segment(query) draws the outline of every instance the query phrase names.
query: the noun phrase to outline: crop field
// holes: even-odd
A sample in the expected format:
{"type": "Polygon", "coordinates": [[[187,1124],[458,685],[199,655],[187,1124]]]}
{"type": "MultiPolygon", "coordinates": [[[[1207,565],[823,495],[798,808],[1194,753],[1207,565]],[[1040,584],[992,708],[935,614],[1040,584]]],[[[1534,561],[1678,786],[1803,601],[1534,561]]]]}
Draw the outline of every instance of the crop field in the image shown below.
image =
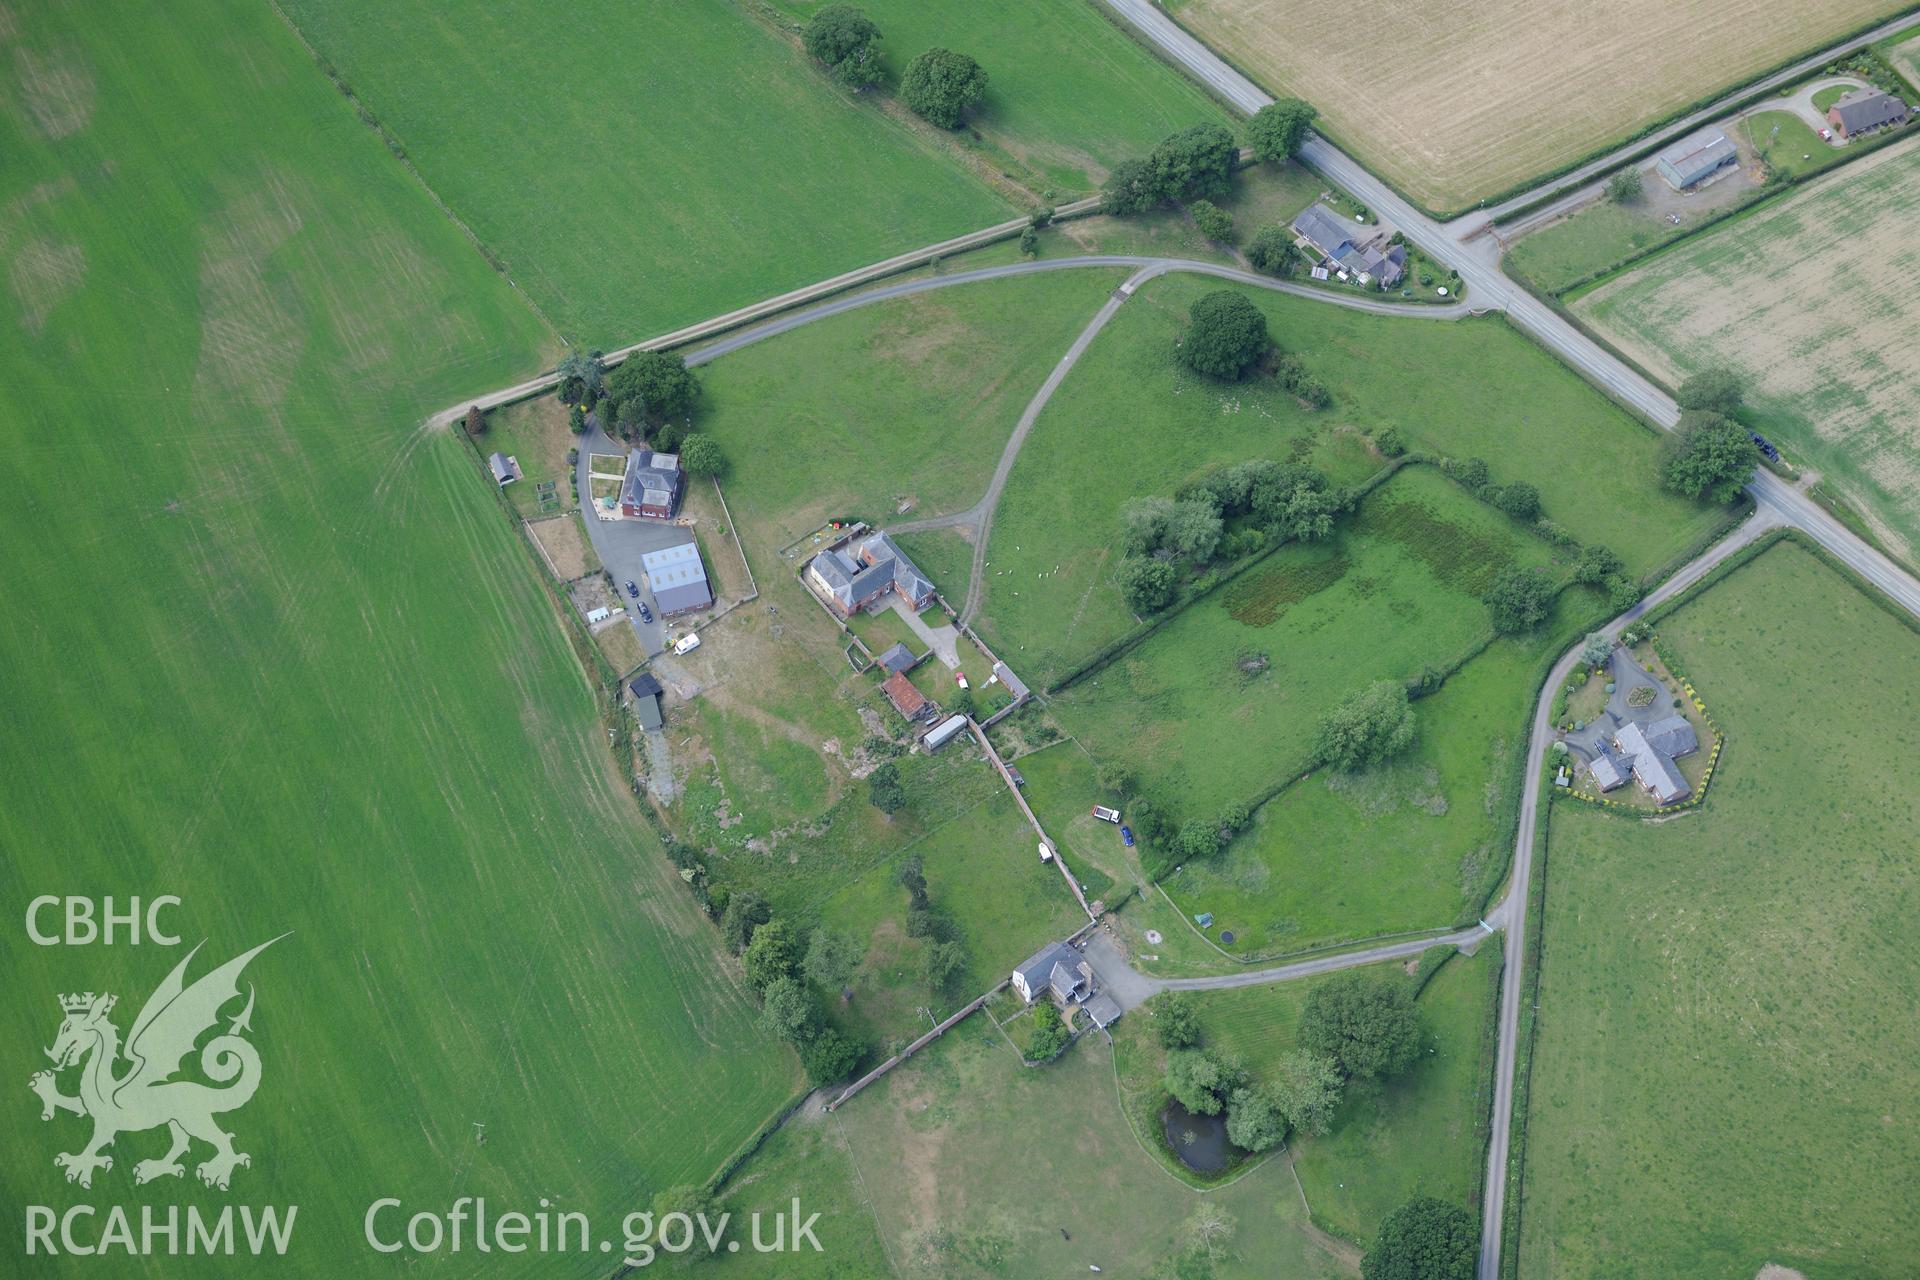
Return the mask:
{"type": "Polygon", "coordinates": [[[1405,469],[1367,499],[1341,531],[1323,543],[1286,546],[1212,596],[1190,608],[1105,670],[1055,697],[1052,712],[1096,757],[1125,762],[1156,799],[1181,818],[1210,817],[1286,778],[1307,763],[1317,719],[1344,695],[1379,679],[1406,680],[1429,664],[1443,665],[1484,638],[1490,627],[1479,595],[1505,565],[1542,566],[1548,547],[1426,467],[1405,469]]]}
{"type": "MultiPolygon", "coordinates": [[[[133,1164],[163,1152],[164,1134],[125,1134],[87,1192],[64,1183],[52,1157],[82,1143],[79,1118],[41,1122],[24,1080],[58,1023],[57,991],[113,991],[123,1032],[186,947],[30,947],[17,940],[29,899],[43,893],[181,898],[169,921],[190,945],[207,939],[193,975],[285,932],[248,970],[263,1084],[250,1105],[223,1118],[253,1162],[234,1174],[233,1202],[300,1206],[285,1274],[331,1276],[366,1265],[362,1218],[375,1196],[443,1206],[450,1190],[519,1202],[541,1193],[609,1221],[661,1187],[708,1178],[800,1085],[797,1063],[755,1028],[753,1011],[613,771],[591,693],[526,547],[456,438],[421,432],[423,417],[467,392],[529,375],[552,352],[550,335],[356,119],[268,7],[186,1],[116,5],[110,23],[81,8],[13,6],[0,27],[0,261],[0,422],[8,601],[0,626],[9,726],[0,739],[0,901],[11,923],[3,1026],[22,1090],[0,1118],[0,1199],[17,1204],[224,1205],[191,1176],[133,1190],[133,1164]]],[[[175,1259],[167,1273],[233,1275],[234,1261],[175,1259]]],[[[36,1275],[79,1274],[71,1262],[33,1260],[36,1275]]],[[[544,1273],[577,1272],[577,1260],[549,1256],[544,1273]]]]}
{"type": "Polygon", "coordinates": [[[1451,925],[1487,891],[1487,878],[1506,864],[1516,756],[1523,751],[1527,712],[1537,693],[1529,685],[1544,651],[1566,639],[1548,627],[1539,637],[1498,642],[1448,680],[1439,692],[1415,704],[1420,736],[1406,757],[1356,775],[1322,771],[1289,789],[1257,812],[1254,823],[1215,860],[1187,864],[1163,886],[1186,915],[1213,913],[1212,937],[1231,931],[1235,939],[1222,947],[1241,960],[1364,938],[1451,925]]]}
{"type": "Polygon", "coordinates": [[[304,35],[400,139],[417,170],[565,335],[585,345],[616,346],[1011,217],[1015,206],[934,143],[888,118],[875,103],[847,96],[809,63],[799,49],[731,3],[686,5],[667,0],[589,0],[569,7],[563,25],[537,0],[496,3],[352,5],[333,0],[291,0],[285,7],[304,35]]]}
{"type": "Polygon", "coordinates": [[[1095,1264],[1110,1278],[1206,1273],[1204,1253],[1195,1263],[1189,1220],[1203,1202],[1225,1211],[1237,1224],[1210,1273],[1222,1280],[1279,1275],[1315,1280],[1349,1273],[1308,1229],[1298,1193],[1281,1160],[1271,1160],[1230,1186],[1203,1196],[1172,1177],[1142,1148],[1116,1095],[1113,1050],[1098,1036],[1083,1039],[1047,1068],[1024,1068],[999,1030],[976,1016],[834,1115],[844,1131],[891,1265],[899,1276],[957,1278],[1082,1273],[1095,1264]]]}
{"type": "MultiPolygon", "coordinates": [[[[911,0],[871,0],[860,6],[883,32],[883,54],[895,84],[910,59],[931,47],[946,47],[973,56],[989,76],[985,100],[969,114],[960,136],[1032,172],[1034,189],[1056,203],[1096,190],[1116,161],[1141,156],[1170,133],[1199,122],[1232,123],[1226,113],[1203,92],[1083,0],[975,0],[962,4],[926,4],[911,0]]],[[[798,25],[824,5],[824,0],[771,0],[798,25]]]]}
{"type": "Polygon", "coordinates": [[[1601,149],[1896,9],[1888,0],[1837,0],[1814,7],[1759,0],[1624,0],[1608,5],[1559,4],[1546,9],[1517,0],[1376,0],[1359,10],[1318,7],[1299,0],[1181,0],[1169,6],[1181,23],[1273,92],[1303,97],[1317,106],[1330,132],[1409,196],[1436,211],[1461,210],[1601,149]]]}
{"type": "Polygon", "coordinates": [[[1920,182],[1920,141],[1885,149],[1774,203],[1689,240],[1577,297],[1573,310],[1631,355],[1670,382],[1708,365],[1730,365],[1749,379],[1753,425],[1858,500],[1874,529],[1896,549],[1910,554],[1920,533],[1920,437],[1914,424],[1920,406],[1920,351],[1909,337],[1920,317],[1920,261],[1908,245],[1920,182]]]}
{"type": "Polygon", "coordinates": [[[1660,625],[1659,632],[1728,735],[1706,806],[1683,820],[1646,825],[1566,803],[1552,811],[1540,997],[1520,1220],[1522,1276],[1754,1275],[1769,1261],[1818,1276],[1867,1277],[1901,1273],[1920,1252],[1910,1113],[1920,1089],[1920,1031],[1910,1013],[1920,996],[1920,958],[1910,925],[1920,901],[1912,838],[1920,813],[1902,751],[1920,711],[1920,637],[1807,551],[1782,543],[1711,588],[1660,625]]]}
{"type": "Polygon", "coordinates": [[[1373,316],[1259,290],[1246,291],[1266,315],[1275,342],[1296,355],[1333,393],[1332,407],[1312,413],[1268,380],[1228,385],[1199,381],[1178,362],[1173,349],[1191,303],[1219,283],[1181,276],[1163,278],[1138,291],[1096,340],[1037,422],[1015,466],[995,518],[980,631],[1036,687],[1051,680],[1134,625],[1113,580],[1121,508],[1133,497],[1167,493],[1210,464],[1262,457],[1313,462],[1341,484],[1356,483],[1382,464],[1358,435],[1395,426],[1411,448],[1489,460],[1496,481],[1529,481],[1540,490],[1545,514],[1580,537],[1610,545],[1637,576],[1662,564],[1715,522],[1719,514],[1663,492],[1655,475],[1659,440],[1500,319],[1449,322],[1373,316]]]}
{"type": "MultiPolygon", "coordinates": [[[[1472,956],[1454,955],[1429,980],[1416,1001],[1424,1035],[1424,1053],[1404,1075],[1389,1081],[1351,1084],[1328,1134],[1291,1139],[1302,1191],[1319,1224],[1352,1240],[1370,1242],[1384,1217],[1414,1195],[1429,1195],[1469,1208],[1478,1206],[1483,1168],[1486,1111],[1493,1067],[1491,1020],[1501,965],[1499,940],[1491,940],[1472,956]]],[[[1295,1048],[1299,1013],[1318,978],[1280,984],[1204,993],[1198,1002],[1204,1043],[1241,1059],[1258,1080],[1281,1056],[1295,1048]]],[[[1365,971],[1383,981],[1401,979],[1406,966],[1390,964],[1365,971]]]]}

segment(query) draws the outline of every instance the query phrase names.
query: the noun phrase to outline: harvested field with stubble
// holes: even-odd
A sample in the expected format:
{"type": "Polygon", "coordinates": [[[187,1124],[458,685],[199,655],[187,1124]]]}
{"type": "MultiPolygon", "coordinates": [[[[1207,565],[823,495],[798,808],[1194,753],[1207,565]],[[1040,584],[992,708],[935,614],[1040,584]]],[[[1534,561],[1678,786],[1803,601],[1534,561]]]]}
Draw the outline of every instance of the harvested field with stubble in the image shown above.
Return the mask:
{"type": "Polygon", "coordinates": [[[1603,6],[1574,0],[1379,0],[1356,8],[1314,5],[1302,0],[1191,0],[1168,4],[1181,23],[1274,92],[1300,96],[1316,104],[1330,133],[1413,199],[1437,210],[1459,210],[1585,156],[1897,8],[1886,0],[1832,0],[1819,6],[1770,0],[1620,0],[1603,6]]]}
{"type": "Polygon", "coordinates": [[[1676,247],[1576,298],[1572,309],[1623,350],[1672,383],[1707,365],[1728,364],[1749,378],[1755,425],[1848,494],[1879,536],[1909,556],[1920,535],[1920,354],[1912,339],[1920,320],[1920,255],[1912,250],[1915,209],[1920,206],[1920,142],[1909,142],[1864,159],[1784,199],[1676,247]]]}

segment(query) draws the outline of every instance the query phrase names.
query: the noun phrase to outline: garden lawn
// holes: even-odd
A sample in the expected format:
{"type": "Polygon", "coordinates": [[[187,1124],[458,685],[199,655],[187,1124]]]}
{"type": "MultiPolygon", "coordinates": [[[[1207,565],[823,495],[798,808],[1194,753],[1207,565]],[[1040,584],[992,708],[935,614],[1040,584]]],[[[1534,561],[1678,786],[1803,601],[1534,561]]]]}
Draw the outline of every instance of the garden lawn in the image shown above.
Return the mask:
{"type": "MultiPolygon", "coordinates": [[[[1117,161],[1143,156],[1167,135],[1192,124],[1233,121],[1213,100],[1085,0],[972,0],[964,4],[927,4],[912,0],[868,0],[860,6],[881,29],[883,55],[895,82],[913,57],[932,47],[947,47],[975,58],[987,74],[987,94],[954,136],[999,165],[1009,159],[1033,172],[1035,187],[1057,204],[1094,191],[1117,161]]],[[[824,5],[821,0],[772,0],[799,24],[824,5]]]]}
{"type": "Polygon", "coordinates": [[[1235,1183],[1204,1196],[1170,1176],[1141,1145],[1116,1095],[1113,1049],[1100,1036],[1084,1037],[1049,1067],[1028,1068],[987,1018],[976,1015],[834,1114],[844,1129],[895,1273],[904,1277],[969,1278],[1084,1273],[1090,1265],[1122,1280],[1177,1274],[1317,1280],[1350,1272],[1313,1239],[1285,1163],[1273,1159],[1235,1183]],[[1203,1205],[1222,1211],[1236,1224],[1209,1273],[1205,1256],[1197,1257],[1187,1223],[1203,1205]]]}
{"type": "MultiPolygon", "coordinates": [[[[1385,1217],[1415,1195],[1429,1195],[1478,1212],[1495,1046],[1492,1021],[1501,969],[1499,940],[1493,938],[1472,956],[1454,954],[1428,981],[1416,1001],[1423,1035],[1421,1055],[1406,1073],[1389,1081],[1349,1084],[1329,1134],[1291,1138],[1301,1188],[1318,1225],[1364,1245],[1372,1240],[1385,1217]]],[[[1299,1013],[1317,979],[1203,994],[1199,1003],[1204,1044],[1241,1059],[1257,1079],[1270,1076],[1279,1057],[1295,1048],[1299,1013]]],[[[1405,965],[1391,964],[1363,971],[1382,981],[1407,981],[1405,965]]]]}
{"type": "Polygon", "coordinates": [[[888,118],[879,104],[841,91],[791,42],[732,3],[688,5],[668,0],[586,0],[568,7],[563,23],[538,0],[436,5],[417,0],[370,7],[329,0],[290,0],[286,8],[296,26],[400,140],[420,174],[564,334],[582,344],[612,348],[1014,216],[1017,209],[934,141],[888,118]]]}
{"type": "MultiPolygon", "coordinates": [[[[222,1195],[187,1177],[134,1188],[133,1165],[164,1150],[165,1134],[125,1134],[89,1191],[63,1182],[52,1156],[82,1145],[83,1121],[17,1104],[0,1119],[0,1196],[7,1204],[299,1205],[284,1275],[334,1276],[367,1266],[362,1217],[377,1196],[442,1206],[457,1194],[525,1204],[542,1194],[608,1223],[662,1187],[708,1179],[801,1084],[794,1057],[755,1029],[753,1010],[612,768],[594,699],[532,557],[462,441],[419,424],[460,395],[527,376],[551,353],[550,335],[351,113],[268,6],[131,0],[110,15],[49,5],[10,9],[0,83],[0,247],[10,291],[0,296],[0,457],[8,607],[0,619],[6,733],[0,736],[0,891],[10,992],[0,1026],[18,1047],[50,1043],[61,991],[113,991],[122,1031],[190,946],[205,939],[193,976],[282,934],[247,970],[263,1083],[249,1106],[225,1118],[252,1159],[222,1195]],[[33,947],[20,936],[28,900],[43,893],[180,898],[168,918],[185,946],[33,947]]],[[[252,1262],[178,1257],[119,1268],[140,1275],[252,1275],[252,1262]]],[[[65,1256],[28,1264],[40,1276],[88,1272],[65,1256]]],[[[550,1256],[548,1273],[602,1265],[550,1256]]]]}
{"type": "Polygon", "coordinates": [[[1581,538],[1610,545],[1639,576],[1681,552],[1722,515],[1663,492],[1654,473],[1660,440],[1500,319],[1445,321],[1375,316],[1260,290],[1243,290],[1266,313],[1273,338],[1330,387],[1333,407],[1310,413],[1268,381],[1224,384],[1201,380],[1177,360],[1173,349],[1191,303],[1219,282],[1178,275],[1155,281],[1135,294],[1096,340],[1040,417],[1011,475],[994,523],[980,631],[1036,687],[1042,687],[1135,625],[1114,582],[1120,510],[1132,497],[1168,493],[1212,464],[1262,457],[1313,462],[1348,484],[1380,464],[1354,443],[1354,434],[1396,427],[1410,447],[1488,460],[1496,482],[1528,481],[1540,489],[1545,515],[1581,538]]]}
{"type": "Polygon", "coordinates": [[[1518,755],[1524,751],[1527,713],[1538,695],[1533,683],[1553,634],[1498,642],[1447,681],[1439,692],[1414,704],[1419,737],[1405,757],[1354,775],[1321,769],[1258,810],[1253,824],[1213,860],[1186,863],[1163,887],[1187,915],[1212,912],[1214,938],[1231,931],[1235,940],[1222,948],[1242,962],[1364,938],[1451,926],[1476,913],[1508,861],[1518,755]]]}
{"type": "Polygon", "coordinates": [[[1920,404],[1920,349],[1909,338],[1920,315],[1920,259],[1908,242],[1920,191],[1920,140],[1908,139],[1856,161],[1780,199],[1691,238],[1578,295],[1570,304],[1577,315],[1670,384],[1704,367],[1727,365],[1744,376],[1749,386],[1747,422],[1853,499],[1874,532],[1898,554],[1910,554],[1920,537],[1920,454],[1912,424],[1920,404]],[[1836,241],[1850,246],[1844,255],[1831,252],[1836,241]]]}
{"type": "Polygon", "coordinates": [[[1483,640],[1490,628],[1480,594],[1505,565],[1540,566],[1549,558],[1547,545],[1427,467],[1410,467],[1371,494],[1325,543],[1285,545],[1233,582],[1191,607],[1099,673],[1054,697],[1053,714],[1097,758],[1124,762],[1154,799],[1180,819],[1212,817],[1299,772],[1308,762],[1318,719],[1345,695],[1378,680],[1405,681],[1429,665],[1443,667],[1483,640]]]}
{"type": "Polygon", "coordinates": [[[1519,1273],[1524,1277],[1754,1275],[1769,1262],[1828,1278],[1898,1275],[1920,1254],[1920,1173],[1912,1147],[1920,1058],[1920,956],[1910,924],[1920,904],[1913,838],[1920,807],[1908,775],[1913,726],[1920,717],[1920,637],[1808,551],[1784,542],[1715,585],[1658,626],[1662,639],[1728,735],[1705,806],[1682,819],[1649,824],[1563,802],[1551,812],[1539,1007],[1526,1137],[1519,1273]]]}

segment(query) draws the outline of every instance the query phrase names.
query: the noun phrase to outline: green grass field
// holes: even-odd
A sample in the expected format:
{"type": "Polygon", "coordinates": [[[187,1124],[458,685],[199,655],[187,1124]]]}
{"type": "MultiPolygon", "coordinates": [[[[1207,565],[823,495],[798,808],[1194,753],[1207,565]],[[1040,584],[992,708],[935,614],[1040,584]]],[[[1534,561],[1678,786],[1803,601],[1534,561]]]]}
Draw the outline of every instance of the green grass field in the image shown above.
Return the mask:
{"type": "MultiPolygon", "coordinates": [[[[947,47],[974,57],[988,74],[987,95],[955,136],[981,149],[990,162],[1031,169],[1037,190],[1052,191],[1057,203],[1094,191],[1115,162],[1143,155],[1170,133],[1199,122],[1231,123],[1220,106],[1083,0],[1042,0],[1038,3],[992,0],[930,5],[910,0],[870,0],[861,6],[882,30],[884,57],[895,81],[911,59],[931,47],[947,47]]],[[[772,0],[798,25],[823,6],[822,0],[772,0]]]]}
{"type": "Polygon", "coordinates": [[[1047,1068],[1025,1068],[1002,1034],[977,1015],[834,1115],[844,1131],[893,1270],[901,1276],[974,1277],[1082,1273],[1095,1264],[1108,1276],[1210,1275],[1226,1278],[1281,1275],[1309,1280],[1347,1273],[1309,1231],[1298,1192],[1281,1161],[1271,1161],[1234,1184],[1203,1196],[1170,1176],[1141,1147],[1116,1094],[1113,1052],[1100,1037],[1083,1039],[1047,1068]],[[1237,1224],[1210,1273],[1193,1254],[1186,1223],[1204,1202],[1224,1210],[1237,1224]]]}
{"type": "Polygon", "coordinates": [[[1623,206],[1608,201],[1593,205],[1567,218],[1520,237],[1504,255],[1503,268],[1554,295],[1612,267],[1627,258],[1690,234],[1695,229],[1687,220],[1675,226],[1643,209],[1623,206]]]}
{"type": "Polygon", "coordinates": [[[1901,554],[1920,541],[1920,456],[1909,425],[1920,399],[1920,356],[1910,340],[1920,263],[1905,248],[1920,167],[1920,143],[1910,139],[1864,157],[1772,203],[1715,227],[1569,299],[1575,313],[1659,376],[1675,383],[1697,369],[1724,363],[1749,379],[1749,423],[1855,501],[1874,532],[1901,554]],[[1845,256],[1830,251],[1837,239],[1850,245],[1845,256]]]}
{"type": "Polygon", "coordinates": [[[1241,960],[1375,936],[1447,926],[1478,905],[1493,869],[1505,865],[1516,756],[1522,749],[1526,714],[1536,695],[1529,684],[1548,644],[1551,629],[1541,637],[1499,642],[1416,706],[1420,736],[1407,757],[1356,776],[1319,771],[1259,810],[1254,823],[1214,861],[1187,864],[1163,886],[1186,914],[1213,913],[1212,938],[1230,930],[1235,940],[1223,948],[1241,960]]]}
{"type": "MultiPolygon", "coordinates": [[[[1423,1056],[1403,1075],[1385,1083],[1365,1082],[1350,1086],[1328,1134],[1292,1139],[1300,1185],[1317,1223],[1363,1245],[1371,1241],[1384,1217],[1414,1195],[1429,1195],[1476,1210],[1480,1199],[1486,1116],[1493,1064],[1491,1020],[1500,969],[1500,945],[1494,940],[1470,957],[1454,955],[1429,981],[1416,1001],[1424,1035],[1423,1056]]],[[[1206,993],[1199,999],[1204,1043],[1241,1059],[1257,1079],[1295,1046],[1298,1016],[1313,985],[1324,978],[1275,985],[1206,993]]],[[[1389,964],[1369,971],[1382,981],[1402,980],[1403,966],[1389,964]]]]}
{"type": "Polygon", "coordinates": [[[287,10],[300,29],[401,141],[421,174],[569,339],[604,347],[632,341],[1014,216],[1015,206],[928,139],[889,119],[876,103],[847,96],[810,65],[798,48],[730,3],[690,6],[660,0],[590,0],[568,8],[563,22],[535,0],[499,4],[351,6],[332,0],[290,0],[287,10]]]}
{"type": "Polygon", "coordinates": [[[1149,793],[1182,818],[1212,816],[1284,779],[1307,763],[1318,718],[1344,695],[1377,679],[1406,680],[1428,665],[1442,666],[1479,642],[1490,628],[1479,596],[1503,566],[1545,566],[1551,548],[1426,466],[1404,469],[1366,499],[1335,536],[1322,543],[1284,546],[1247,573],[1187,610],[1104,670],[1054,697],[1054,716],[1097,757],[1126,762],[1149,793]],[[1249,676],[1242,666],[1258,656],[1266,667],[1249,676]]]}
{"type": "Polygon", "coordinates": [[[1191,277],[1168,277],[1141,289],[1110,323],[1042,414],[1017,463],[995,518],[981,631],[1034,685],[1044,683],[1133,626],[1112,578],[1120,508],[1133,497],[1166,492],[1209,464],[1260,456],[1313,461],[1347,484],[1379,466],[1353,434],[1395,426],[1412,447],[1487,459],[1498,481],[1527,480],[1540,489],[1546,515],[1580,536],[1613,546],[1634,573],[1645,573],[1679,552],[1718,515],[1662,492],[1654,474],[1658,440],[1505,323],[1497,319],[1445,322],[1372,316],[1251,289],[1278,344],[1299,356],[1333,391],[1333,407],[1313,414],[1269,383],[1200,383],[1177,362],[1172,347],[1192,301],[1219,284],[1191,277]]]}
{"type": "Polygon", "coordinates": [[[1878,1277],[1906,1271],[1920,1248],[1912,1206],[1920,1196],[1910,1132],[1920,1038],[1910,1012],[1920,995],[1920,959],[1909,924],[1920,902],[1912,835],[1920,816],[1901,744],[1920,712],[1920,638],[1807,551],[1784,543],[1740,569],[1660,625],[1660,633],[1728,735],[1705,808],[1677,821],[1646,825],[1571,804],[1554,807],[1521,1219],[1521,1276],[1752,1276],[1770,1261],[1819,1277],[1878,1277]]]}
{"type": "MultiPolygon", "coordinates": [[[[98,14],[40,6],[8,11],[0,89],[0,253],[9,269],[0,375],[9,607],[0,622],[9,729],[0,742],[9,800],[0,809],[0,884],[10,985],[3,1025],[21,1075],[0,1127],[0,1192],[9,1204],[300,1205],[285,1274],[332,1276],[368,1268],[361,1218],[376,1196],[437,1208],[466,1193],[530,1206],[541,1194],[609,1220],[663,1186],[707,1178],[800,1084],[795,1060],[753,1028],[753,1013],[613,771],[592,698],[531,559],[459,440],[419,430],[424,415],[465,393],[527,375],[551,352],[550,336],[352,114],[268,8],[191,1],[98,14]],[[59,1022],[59,991],[113,990],[122,1032],[186,948],[26,946],[19,932],[29,899],[45,893],[182,898],[170,921],[190,944],[208,939],[194,973],[290,930],[248,970],[264,1083],[250,1105],[223,1118],[253,1159],[223,1195],[189,1177],[133,1190],[132,1164],[163,1151],[164,1134],[126,1134],[88,1192],[64,1183],[52,1157],[83,1143],[79,1119],[42,1124],[22,1086],[59,1022]]],[[[123,1262],[125,1274],[253,1274],[250,1260],[123,1262]]],[[[33,1259],[34,1275],[77,1274],[69,1262],[33,1259]]],[[[600,1264],[548,1257],[545,1274],[600,1264]]]]}

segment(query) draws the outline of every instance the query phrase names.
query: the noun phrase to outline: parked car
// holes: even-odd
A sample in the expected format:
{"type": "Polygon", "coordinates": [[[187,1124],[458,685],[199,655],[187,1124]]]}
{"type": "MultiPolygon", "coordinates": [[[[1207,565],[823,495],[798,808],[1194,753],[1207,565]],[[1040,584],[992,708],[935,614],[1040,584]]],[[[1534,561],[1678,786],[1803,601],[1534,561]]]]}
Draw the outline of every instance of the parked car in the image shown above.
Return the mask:
{"type": "Polygon", "coordinates": [[[699,647],[701,643],[701,637],[696,633],[688,633],[673,644],[672,651],[677,655],[683,655],[699,647]]]}
{"type": "Polygon", "coordinates": [[[1122,825],[1119,829],[1125,847],[1133,847],[1135,842],[1133,834],[1128,825],[1122,825]]]}
{"type": "Polygon", "coordinates": [[[654,620],[652,612],[648,605],[644,601],[640,601],[637,607],[640,619],[644,622],[650,623],[654,620]]]}
{"type": "Polygon", "coordinates": [[[1830,141],[1832,137],[1830,129],[1824,127],[1818,130],[1820,137],[1824,140],[1830,141]]]}
{"type": "Polygon", "coordinates": [[[624,583],[624,588],[627,594],[633,599],[638,600],[639,596],[639,589],[635,581],[629,580],[624,583]]]}
{"type": "Polygon", "coordinates": [[[1099,820],[1119,825],[1121,818],[1119,810],[1106,806],[1096,805],[1091,810],[1092,816],[1099,820]]]}
{"type": "Polygon", "coordinates": [[[964,673],[956,670],[953,674],[957,684],[962,690],[966,690],[970,688],[967,678],[964,673]]]}

